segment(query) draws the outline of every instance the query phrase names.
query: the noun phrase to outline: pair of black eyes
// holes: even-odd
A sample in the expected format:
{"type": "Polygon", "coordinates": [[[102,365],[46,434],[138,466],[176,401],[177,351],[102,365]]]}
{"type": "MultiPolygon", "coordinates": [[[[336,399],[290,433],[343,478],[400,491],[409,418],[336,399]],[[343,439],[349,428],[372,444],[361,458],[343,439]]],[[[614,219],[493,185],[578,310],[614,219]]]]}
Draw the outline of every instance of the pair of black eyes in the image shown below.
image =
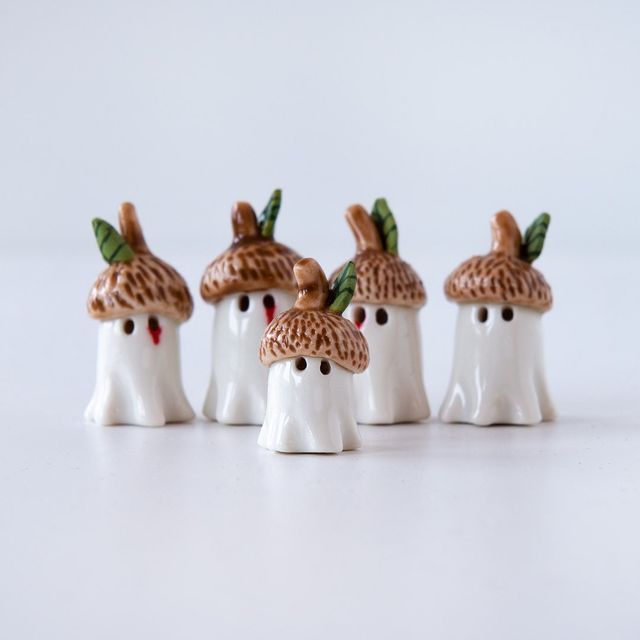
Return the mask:
{"type": "MultiPolygon", "coordinates": [[[[331,365],[329,361],[325,359],[322,359],[320,365],[320,372],[324,375],[328,375],[331,371],[331,365]]],[[[303,357],[298,357],[295,361],[296,370],[303,371],[307,368],[307,360],[303,357]]]]}
{"type": "MultiPolygon", "coordinates": [[[[130,335],[134,332],[135,328],[135,322],[131,319],[127,319],[124,323],[123,330],[126,335],[130,335]]],[[[154,316],[150,316],[148,320],[148,328],[152,331],[157,331],[159,327],[159,323],[158,319],[154,316]]]]}
{"type": "MultiPolygon", "coordinates": [[[[356,324],[361,325],[363,324],[366,318],[366,310],[362,307],[355,307],[353,311],[353,320],[356,324]]],[[[375,315],[376,321],[379,325],[385,325],[388,321],[388,314],[384,308],[378,308],[375,315]]]]}
{"type": "MultiPolygon", "coordinates": [[[[508,306],[502,308],[501,312],[501,316],[504,321],[509,322],[513,320],[514,316],[514,312],[512,308],[508,306]]],[[[488,309],[485,307],[480,307],[477,311],[477,318],[480,323],[485,323],[488,319],[488,309]]]]}
{"type": "MultiPolygon", "coordinates": [[[[249,309],[250,303],[250,299],[248,295],[242,295],[238,300],[238,306],[241,312],[245,312],[249,309]]],[[[275,300],[271,294],[266,294],[263,298],[263,305],[266,309],[270,309],[275,307],[275,300]]]]}

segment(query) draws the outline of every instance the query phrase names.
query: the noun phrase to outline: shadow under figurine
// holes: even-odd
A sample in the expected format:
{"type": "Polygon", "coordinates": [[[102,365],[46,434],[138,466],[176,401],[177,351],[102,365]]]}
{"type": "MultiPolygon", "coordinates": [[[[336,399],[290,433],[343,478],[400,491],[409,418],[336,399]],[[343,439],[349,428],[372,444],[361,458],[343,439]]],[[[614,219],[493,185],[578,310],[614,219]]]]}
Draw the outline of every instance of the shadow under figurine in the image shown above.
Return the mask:
{"type": "Polygon", "coordinates": [[[267,371],[261,365],[257,354],[261,338],[266,326],[281,312],[290,308],[295,299],[296,286],[292,269],[301,256],[273,239],[274,229],[281,202],[281,191],[276,189],[259,219],[250,204],[237,201],[232,210],[233,241],[230,247],[209,264],[202,278],[200,289],[202,298],[215,307],[212,341],[212,371],[203,410],[205,416],[220,423],[260,425],[264,419],[267,393],[267,371]]]}
{"type": "Polygon", "coordinates": [[[354,259],[357,272],[357,285],[348,314],[366,338],[370,352],[370,364],[366,371],[354,377],[356,412],[358,422],[368,424],[389,424],[416,421],[430,417],[430,410],[423,381],[421,337],[419,322],[419,309],[426,304],[426,291],[420,278],[413,268],[398,256],[398,232],[394,217],[384,198],[375,201],[371,216],[360,204],[349,207],[345,215],[356,241],[356,255],[354,259]]]}
{"type": "Polygon", "coordinates": [[[109,266],[100,274],[91,291],[87,305],[90,316],[100,321],[98,345],[97,381],[93,396],[85,413],[85,419],[104,425],[123,424],[154,426],[191,420],[194,413],[185,395],[181,379],[178,328],[192,314],[193,302],[186,283],[177,271],[151,253],[147,247],[133,204],[123,203],[119,212],[120,233],[104,220],[94,219],[92,223],[99,248],[109,266]]]}
{"type": "Polygon", "coordinates": [[[341,315],[352,297],[356,282],[355,266],[351,262],[347,264],[331,289],[321,268],[315,260],[307,258],[296,263],[294,270],[299,294],[293,308],[283,313],[266,328],[260,346],[260,361],[269,368],[267,408],[263,426],[260,431],[258,442],[264,448],[280,452],[317,453],[335,453],[359,448],[361,443],[354,411],[352,392],[352,376],[366,369],[369,360],[368,347],[365,339],[352,323],[341,315]]]}
{"type": "Polygon", "coordinates": [[[550,219],[548,213],[541,214],[527,230],[523,239],[517,224],[510,212],[503,211],[496,214],[492,221],[492,247],[489,255],[473,257],[460,265],[446,280],[445,291],[447,298],[459,304],[453,367],[449,386],[439,417],[446,422],[461,422],[479,425],[502,424],[526,425],[554,419],[555,413],[548,391],[543,363],[542,315],[552,307],[552,292],[543,275],[530,264],[541,254],[550,219]]]}

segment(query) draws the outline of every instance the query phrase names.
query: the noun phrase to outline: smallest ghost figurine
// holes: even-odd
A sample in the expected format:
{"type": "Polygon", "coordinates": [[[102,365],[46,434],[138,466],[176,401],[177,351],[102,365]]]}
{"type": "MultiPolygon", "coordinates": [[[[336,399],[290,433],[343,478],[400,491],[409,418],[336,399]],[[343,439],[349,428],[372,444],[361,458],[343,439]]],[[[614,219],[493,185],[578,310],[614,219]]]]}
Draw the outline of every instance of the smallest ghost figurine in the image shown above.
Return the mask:
{"type": "Polygon", "coordinates": [[[552,291],[544,277],[531,263],[538,258],[542,250],[550,219],[548,214],[542,213],[526,231],[523,239],[516,221],[508,211],[500,211],[492,220],[492,247],[489,255],[473,257],[461,264],[448,278],[445,284],[445,293],[448,299],[457,302],[459,306],[451,380],[439,416],[445,422],[461,422],[479,425],[502,424],[527,425],[553,419],[555,414],[548,390],[543,366],[542,315],[552,307],[552,291]]]}
{"type": "Polygon", "coordinates": [[[348,262],[330,290],[323,271],[315,260],[308,258],[297,261],[293,269],[298,289],[298,296],[293,308],[283,313],[266,328],[260,346],[260,361],[269,368],[266,415],[259,435],[258,444],[264,448],[280,452],[297,453],[336,453],[359,448],[361,443],[354,412],[352,389],[353,374],[363,372],[368,367],[369,355],[367,341],[351,322],[341,315],[351,300],[356,284],[356,275],[354,262],[348,262]]]}
{"type": "Polygon", "coordinates": [[[178,326],[192,315],[193,302],[186,283],[176,270],[149,252],[133,204],[123,203],[119,211],[120,233],[104,220],[94,219],[92,224],[100,252],[109,266],[100,274],[91,291],[87,305],[90,316],[100,321],[98,346],[97,381],[93,396],[85,413],[85,419],[102,425],[125,424],[155,426],[192,420],[194,413],[184,393],[181,379],[178,326]]]}

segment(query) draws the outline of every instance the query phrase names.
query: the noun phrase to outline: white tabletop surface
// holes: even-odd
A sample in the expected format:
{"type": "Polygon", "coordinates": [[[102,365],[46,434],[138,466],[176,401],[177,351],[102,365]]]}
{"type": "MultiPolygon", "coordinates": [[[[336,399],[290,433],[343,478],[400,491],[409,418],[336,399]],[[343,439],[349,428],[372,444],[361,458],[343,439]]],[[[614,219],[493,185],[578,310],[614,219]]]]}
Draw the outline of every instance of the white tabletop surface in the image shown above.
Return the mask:
{"type": "Polygon", "coordinates": [[[174,637],[325,637],[570,638],[633,638],[640,627],[638,543],[638,430],[621,422],[575,419],[535,428],[477,428],[436,424],[362,429],[363,451],[335,456],[277,455],[256,447],[257,428],[200,424],[161,428],[99,428],[68,424],[46,425],[28,431],[18,422],[5,432],[2,454],[2,617],[3,637],[174,637]]]}

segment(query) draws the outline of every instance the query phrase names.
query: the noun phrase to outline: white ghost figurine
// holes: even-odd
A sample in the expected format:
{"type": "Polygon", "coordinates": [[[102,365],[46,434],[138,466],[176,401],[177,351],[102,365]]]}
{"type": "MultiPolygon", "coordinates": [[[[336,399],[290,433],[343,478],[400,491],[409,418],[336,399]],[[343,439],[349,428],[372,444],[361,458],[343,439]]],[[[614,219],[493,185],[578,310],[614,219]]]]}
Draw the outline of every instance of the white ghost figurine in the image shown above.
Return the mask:
{"type": "Polygon", "coordinates": [[[258,445],[274,451],[292,453],[336,453],[359,448],[361,443],[354,411],[352,388],[352,375],[366,369],[369,358],[366,340],[350,321],[342,317],[342,311],[346,308],[355,288],[355,265],[349,262],[330,291],[324,273],[315,260],[307,258],[298,262],[293,269],[298,286],[298,297],[293,308],[279,316],[266,329],[260,345],[260,359],[269,369],[267,407],[265,419],[259,435],[258,445]]]}
{"type": "Polygon", "coordinates": [[[354,259],[357,272],[357,285],[348,314],[367,340],[370,352],[370,364],[366,371],[354,377],[357,422],[369,424],[388,424],[418,421],[429,417],[430,410],[423,382],[421,337],[419,322],[419,310],[426,302],[426,293],[422,281],[413,268],[398,256],[398,234],[395,219],[385,200],[381,198],[375,201],[371,216],[361,205],[350,206],[345,215],[356,241],[356,255],[354,259]]]}
{"type": "Polygon", "coordinates": [[[93,227],[101,253],[109,265],[99,276],[91,291],[87,305],[90,317],[100,320],[96,388],[85,414],[85,419],[103,425],[124,424],[155,426],[167,423],[188,421],[195,415],[184,393],[181,380],[178,326],[192,315],[193,302],[185,281],[173,268],[152,254],[147,246],[133,205],[124,202],[119,211],[120,233],[104,220],[93,219],[93,227]]]}
{"type": "Polygon", "coordinates": [[[523,241],[516,222],[510,212],[502,211],[495,215],[492,222],[493,244],[489,255],[473,257],[460,265],[448,278],[445,284],[445,296],[459,304],[453,366],[450,383],[440,413],[440,418],[446,422],[461,422],[479,425],[502,424],[526,425],[552,420],[555,414],[546,383],[543,360],[542,315],[552,307],[552,292],[543,275],[531,265],[541,252],[550,220],[548,213],[540,215],[527,230],[523,241]]]}
{"type": "Polygon", "coordinates": [[[267,325],[281,312],[290,308],[295,299],[296,285],[293,276],[293,266],[301,256],[273,239],[274,227],[281,203],[281,191],[276,189],[259,219],[249,203],[239,202],[234,205],[232,212],[233,242],[229,248],[209,264],[202,278],[200,290],[203,299],[214,306],[211,377],[203,409],[205,417],[227,424],[261,424],[265,414],[267,390],[267,371],[260,363],[258,355],[260,341],[267,325]]]}

